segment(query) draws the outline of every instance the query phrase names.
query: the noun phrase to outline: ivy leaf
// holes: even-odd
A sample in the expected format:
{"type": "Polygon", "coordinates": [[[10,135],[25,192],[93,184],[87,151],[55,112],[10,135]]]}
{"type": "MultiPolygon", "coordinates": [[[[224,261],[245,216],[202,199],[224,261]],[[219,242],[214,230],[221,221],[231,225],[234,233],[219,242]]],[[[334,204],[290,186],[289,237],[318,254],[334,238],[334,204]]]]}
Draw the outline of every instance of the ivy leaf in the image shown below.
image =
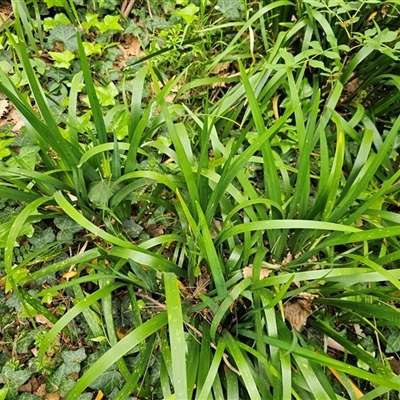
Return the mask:
{"type": "Polygon", "coordinates": [[[30,243],[34,245],[36,249],[39,249],[45,245],[45,244],[54,242],[56,237],[51,227],[49,227],[40,233],[36,234],[31,238],[29,240],[30,243]]]}
{"type": "Polygon", "coordinates": [[[53,17],[55,18],[48,17],[43,19],[43,29],[47,32],[54,28],[59,24],[68,25],[71,23],[67,16],[63,13],[58,13],[53,17]]]}
{"type": "Polygon", "coordinates": [[[217,4],[215,7],[216,10],[222,13],[225,18],[230,19],[235,19],[240,17],[240,12],[243,8],[243,6],[241,2],[241,0],[218,0],[217,4]]]}
{"type": "Polygon", "coordinates": [[[399,352],[400,350],[400,336],[399,331],[396,327],[391,327],[390,332],[390,333],[387,338],[386,352],[388,353],[392,353],[399,352]]]}
{"type": "Polygon", "coordinates": [[[99,181],[91,183],[89,188],[88,197],[91,202],[98,208],[103,208],[107,206],[109,198],[111,197],[113,193],[110,182],[104,180],[99,181]]]}
{"type": "Polygon", "coordinates": [[[99,0],[98,4],[99,8],[105,8],[111,10],[115,10],[117,6],[121,4],[120,0],[99,0]]]}
{"type": "Polygon", "coordinates": [[[73,234],[83,229],[80,225],[70,218],[65,216],[60,216],[55,218],[54,219],[54,223],[59,230],[60,228],[60,230],[57,234],[57,240],[60,241],[71,241],[73,238],[73,234]]]}
{"type": "Polygon", "coordinates": [[[128,218],[124,218],[123,220],[122,218],[122,225],[127,235],[132,239],[137,238],[140,234],[142,232],[143,228],[139,225],[132,219],[128,218]]]}
{"type": "Polygon", "coordinates": [[[66,380],[69,373],[70,373],[69,370],[68,366],[64,363],[62,363],[55,372],[48,376],[46,380],[46,390],[49,392],[54,392],[58,390],[64,380],[66,380]]]}
{"type": "Polygon", "coordinates": [[[12,66],[9,62],[5,60],[1,60],[0,63],[0,67],[3,72],[7,74],[11,73],[13,71],[13,67],[12,66]]]}
{"type": "Polygon", "coordinates": [[[118,140],[124,139],[128,134],[129,119],[129,115],[126,111],[123,105],[117,105],[111,109],[108,113],[105,119],[107,131],[112,132],[116,135],[118,140]]]}
{"type": "Polygon", "coordinates": [[[94,54],[101,55],[104,45],[100,43],[92,44],[94,43],[88,42],[84,42],[83,45],[85,53],[88,56],[90,56],[94,54]]]}
{"type": "Polygon", "coordinates": [[[34,342],[38,332],[34,330],[28,331],[23,330],[18,338],[16,349],[17,353],[20,354],[24,354],[28,353],[31,346],[34,342]]]}
{"type": "Polygon", "coordinates": [[[80,371],[80,366],[81,362],[85,360],[87,357],[86,352],[85,354],[85,349],[82,347],[75,351],[70,351],[66,350],[61,353],[61,356],[66,365],[70,368],[70,372],[68,373],[76,372],[76,373],[80,371]]]}
{"type": "Polygon", "coordinates": [[[121,374],[118,371],[114,370],[112,371],[107,371],[102,374],[92,382],[89,386],[92,389],[96,389],[108,394],[109,393],[116,388],[119,389],[123,386],[124,380],[121,374]]]}
{"type": "Polygon", "coordinates": [[[62,7],[64,6],[63,1],[64,0],[44,0],[48,8],[55,7],[62,7]]]}
{"type": "Polygon", "coordinates": [[[86,21],[82,22],[82,24],[81,24],[84,29],[88,30],[95,25],[97,28],[100,23],[98,19],[98,14],[96,14],[86,13],[85,16],[86,21]]]}
{"type": "Polygon", "coordinates": [[[68,376],[72,373],[79,373],[81,369],[81,362],[88,358],[83,347],[75,351],[68,351],[66,350],[61,353],[61,356],[64,362],[60,365],[58,369],[50,376],[46,379],[47,387],[47,391],[53,392],[61,388],[65,391],[69,391],[75,383],[71,379],[72,385],[69,381],[68,376]]]}
{"type": "Polygon", "coordinates": [[[41,147],[37,146],[25,146],[21,148],[21,149],[18,155],[13,155],[13,158],[12,158],[6,162],[7,166],[12,167],[19,167],[30,170],[34,170],[36,163],[38,153],[41,147]]]}
{"type": "Polygon", "coordinates": [[[49,51],[49,54],[55,62],[53,67],[60,68],[64,68],[68,69],[70,67],[71,63],[71,62],[75,57],[74,53],[68,50],[64,50],[63,52],[53,52],[49,51]]]}
{"type": "Polygon", "coordinates": [[[10,392],[17,392],[18,388],[26,382],[31,376],[31,372],[27,370],[19,370],[15,371],[9,366],[5,365],[2,370],[0,377],[0,381],[8,388],[10,392]]]}
{"type": "MultiPolygon", "coordinates": [[[[114,83],[110,82],[107,86],[104,87],[100,86],[96,86],[95,88],[97,96],[101,106],[112,106],[116,104],[114,97],[118,95],[118,91],[114,83]]],[[[86,98],[82,101],[88,105],[89,105],[89,101],[87,96],[86,98]]]]}
{"type": "Polygon", "coordinates": [[[13,143],[14,139],[15,138],[9,138],[11,139],[6,139],[0,140],[0,160],[1,160],[5,157],[9,156],[11,153],[8,147],[13,143]]]}
{"type": "Polygon", "coordinates": [[[197,5],[196,7],[193,3],[190,3],[189,5],[184,8],[177,11],[176,10],[176,15],[177,15],[184,19],[186,23],[190,25],[193,21],[197,20],[198,18],[197,14],[200,9],[197,5]]]}
{"type": "Polygon", "coordinates": [[[76,33],[75,28],[73,27],[61,24],[59,24],[53,29],[52,29],[48,38],[49,45],[55,45],[56,42],[61,42],[64,46],[64,48],[72,52],[77,50],[78,46],[77,44],[76,33]]]}
{"type": "Polygon", "coordinates": [[[106,31],[113,30],[119,31],[123,30],[122,26],[118,23],[119,17],[120,16],[116,16],[106,15],[103,22],[101,22],[97,25],[100,31],[100,33],[105,33],[106,31]]]}

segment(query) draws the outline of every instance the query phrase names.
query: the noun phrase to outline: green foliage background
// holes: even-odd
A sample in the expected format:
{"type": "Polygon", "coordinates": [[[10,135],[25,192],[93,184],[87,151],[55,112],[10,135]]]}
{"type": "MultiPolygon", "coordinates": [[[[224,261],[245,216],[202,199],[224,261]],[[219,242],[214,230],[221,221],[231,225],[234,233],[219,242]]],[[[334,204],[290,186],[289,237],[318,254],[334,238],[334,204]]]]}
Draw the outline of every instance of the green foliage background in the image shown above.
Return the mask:
{"type": "Polygon", "coordinates": [[[0,139],[0,242],[4,288],[0,300],[4,348],[0,357],[0,399],[38,398],[38,391],[19,392],[21,385],[35,378],[49,392],[70,399],[91,399],[102,394],[111,399],[149,398],[160,399],[353,399],[396,398],[400,385],[396,369],[400,315],[398,310],[399,278],[398,156],[400,119],[398,14],[397,1],[213,1],[140,1],[125,15],[130,2],[45,0],[28,2],[11,1],[12,17],[2,23],[0,45],[0,88],[3,104],[16,109],[25,123],[17,137],[8,124],[3,125],[0,139]],[[134,46],[137,54],[126,56],[123,50],[134,46]]]}

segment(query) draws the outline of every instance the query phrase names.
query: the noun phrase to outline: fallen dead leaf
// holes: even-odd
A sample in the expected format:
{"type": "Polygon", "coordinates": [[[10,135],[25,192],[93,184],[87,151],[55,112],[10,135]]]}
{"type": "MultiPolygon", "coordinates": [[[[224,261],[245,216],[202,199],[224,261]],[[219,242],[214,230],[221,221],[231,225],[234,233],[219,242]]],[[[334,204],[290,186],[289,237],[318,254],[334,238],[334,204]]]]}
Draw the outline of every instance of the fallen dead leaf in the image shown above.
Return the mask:
{"type": "Polygon", "coordinates": [[[102,391],[100,389],[96,396],[95,400],[99,400],[103,399],[104,395],[102,391]]]}
{"type": "Polygon", "coordinates": [[[60,398],[60,396],[58,392],[53,392],[55,393],[46,393],[45,395],[45,399],[48,400],[59,400],[60,398]]]}
{"type": "Polygon", "coordinates": [[[137,57],[144,56],[145,54],[141,48],[141,44],[138,38],[131,34],[129,34],[125,36],[125,40],[119,45],[118,44],[118,49],[124,54],[118,59],[121,63],[121,67],[125,66],[126,61],[133,57],[137,57]]]}
{"type": "Polygon", "coordinates": [[[400,375],[400,361],[392,357],[389,361],[389,363],[393,371],[396,375],[400,375]]]}
{"type": "Polygon", "coordinates": [[[309,302],[305,300],[294,300],[296,301],[287,302],[284,306],[284,311],[285,319],[290,323],[293,328],[299,332],[303,329],[307,322],[308,316],[311,315],[311,307],[309,302]]]}
{"type": "Polygon", "coordinates": [[[72,373],[68,375],[68,379],[76,381],[77,379],[78,381],[79,375],[79,374],[75,372],[72,373]]]}
{"type": "MultiPolygon", "coordinates": [[[[254,276],[253,275],[253,267],[254,266],[250,265],[242,269],[243,277],[245,278],[254,276]]],[[[268,278],[271,272],[271,270],[267,268],[261,268],[260,273],[259,279],[261,280],[262,279],[268,278]]]]}
{"type": "Polygon", "coordinates": [[[281,265],[284,266],[285,266],[290,263],[293,259],[293,257],[291,253],[289,251],[286,256],[282,261],[281,265]]]}
{"type": "Polygon", "coordinates": [[[164,226],[160,224],[152,224],[146,226],[146,231],[152,238],[162,236],[164,233],[164,226]]]}
{"type": "Polygon", "coordinates": [[[18,392],[26,392],[31,393],[32,391],[32,385],[30,381],[29,380],[26,384],[22,385],[18,388],[18,392]]]}
{"type": "Polygon", "coordinates": [[[312,294],[305,292],[301,292],[297,294],[296,297],[297,298],[306,300],[310,302],[319,297],[320,296],[312,294]]]}
{"type": "Polygon", "coordinates": [[[212,73],[217,75],[228,70],[230,66],[230,62],[229,61],[216,64],[212,72],[212,73]]]}
{"type": "Polygon", "coordinates": [[[10,111],[8,109],[9,105],[9,101],[7,100],[0,100],[0,118],[1,118],[10,111]]]}
{"type": "Polygon", "coordinates": [[[41,384],[35,392],[34,394],[38,396],[42,397],[46,395],[46,384],[44,383],[42,384],[41,384]]]}
{"type": "Polygon", "coordinates": [[[50,328],[54,326],[54,324],[50,321],[43,315],[42,314],[38,314],[36,315],[35,316],[35,321],[40,324],[45,325],[50,328]]]}
{"type": "Polygon", "coordinates": [[[333,339],[329,337],[328,336],[327,344],[330,348],[338,351],[345,352],[345,351],[344,347],[337,342],[333,339]]]}
{"type": "Polygon", "coordinates": [[[69,280],[70,279],[76,276],[77,275],[77,271],[73,271],[74,270],[70,271],[66,272],[68,273],[63,274],[62,279],[68,282],[69,280]]]}

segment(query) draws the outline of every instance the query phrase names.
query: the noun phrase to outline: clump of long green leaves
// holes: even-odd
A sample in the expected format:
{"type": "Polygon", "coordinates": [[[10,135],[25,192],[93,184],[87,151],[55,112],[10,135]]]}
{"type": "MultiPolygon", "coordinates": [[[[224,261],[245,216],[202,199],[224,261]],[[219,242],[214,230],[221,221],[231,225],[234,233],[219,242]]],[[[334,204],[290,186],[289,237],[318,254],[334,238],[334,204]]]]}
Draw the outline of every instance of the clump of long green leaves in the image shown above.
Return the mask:
{"type": "MultiPolygon", "coordinates": [[[[288,1],[266,2],[243,24],[224,51],[210,63],[210,70],[229,55],[238,55],[240,82],[231,87],[215,104],[206,96],[203,108],[195,112],[184,104],[169,105],[164,99],[180,78],[163,83],[150,65],[138,71],[130,112],[129,136],[125,141],[109,140],[86,57],[77,35],[83,74],[78,74],[72,83],[68,119],[69,137],[62,136],[29,62],[20,19],[15,22],[19,42],[13,42],[29,80],[31,95],[41,115],[1,71],[0,88],[25,118],[28,133],[40,147],[41,167],[37,170],[1,167],[0,196],[22,200],[27,206],[10,226],[5,252],[6,276],[16,294],[35,312],[43,313],[55,324],[42,342],[37,359],[42,362],[53,339],[82,313],[94,338],[104,334],[101,324],[105,325],[110,349],[83,373],[67,397],[75,400],[101,374],[115,363],[126,382],[115,398],[120,400],[142,393],[147,364],[155,357],[159,363],[163,398],[323,399],[346,398],[376,398],[399,388],[400,384],[383,353],[379,360],[338,331],[340,324],[364,323],[379,345],[387,340],[381,331],[400,320],[400,313],[387,302],[398,294],[400,270],[393,263],[400,258],[398,216],[390,209],[396,196],[400,174],[393,166],[392,153],[400,126],[400,118],[389,112],[398,107],[396,64],[391,62],[384,77],[375,67],[395,56],[396,38],[384,44],[392,53],[373,46],[373,37],[391,30],[384,17],[375,17],[382,9],[367,2],[346,11],[347,15],[363,16],[348,22],[339,8],[329,8],[322,2],[299,2],[296,8],[288,1]],[[101,241],[70,259],[38,270],[16,280],[20,267],[12,264],[12,249],[23,225],[35,211],[51,217],[48,205],[55,206],[101,241]],[[133,245],[112,223],[130,215],[132,206],[144,200],[151,206],[161,203],[176,220],[173,231],[133,245]],[[93,114],[93,141],[82,145],[74,134],[76,92],[83,76],[93,114]],[[308,318],[308,325],[317,335],[292,329],[284,322],[285,304],[305,292],[314,296],[314,315],[308,318]],[[112,316],[112,294],[123,289],[128,290],[135,320],[131,332],[118,341],[112,316]],[[31,296],[23,285],[73,265],[91,268],[91,272],[31,296]],[[45,295],[73,286],[80,301],[58,320],[39,302],[45,295]],[[260,32],[266,55],[246,70],[240,59],[243,34],[260,32]],[[368,368],[359,368],[355,361],[329,357],[326,345],[331,339],[368,368]],[[157,171],[144,169],[142,161],[150,158],[155,149],[169,158],[157,171]],[[155,100],[142,111],[141,92],[147,78],[153,82],[156,94],[155,100]],[[104,191],[107,200],[100,207],[92,202],[86,188],[94,184],[104,191]],[[159,310],[151,315],[140,310],[137,298],[144,295],[149,307],[157,304],[159,310]],[[90,279],[99,283],[99,289],[86,295],[79,286],[90,279]],[[133,370],[124,360],[132,351],[140,353],[140,363],[133,370]],[[170,145],[156,141],[160,130],[170,138],[170,145]],[[373,90],[390,87],[391,97],[373,90]],[[342,387],[340,395],[334,381],[338,375],[342,387]],[[360,84],[353,90],[348,85],[356,78],[360,84]],[[336,310],[336,315],[325,311],[324,305],[336,310]],[[142,195],[130,195],[144,186],[142,195]],[[102,317],[95,313],[101,301],[102,317]],[[160,115],[151,118],[156,107],[160,115]]],[[[190,83],[190,89],[210,83],[206,78],[190,83]]],[[[17,16],[25,9],[16,2],[17,16]]],[[[182,94],[189,86],[178,89],[182,94]]]]}

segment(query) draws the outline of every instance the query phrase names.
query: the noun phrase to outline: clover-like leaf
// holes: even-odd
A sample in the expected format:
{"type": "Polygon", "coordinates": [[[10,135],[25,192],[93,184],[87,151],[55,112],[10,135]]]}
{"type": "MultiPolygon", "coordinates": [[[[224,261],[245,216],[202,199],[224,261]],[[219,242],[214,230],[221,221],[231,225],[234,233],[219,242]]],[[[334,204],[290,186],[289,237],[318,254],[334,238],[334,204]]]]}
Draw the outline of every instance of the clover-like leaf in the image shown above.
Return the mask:
{"type": "Polygon", "coordinates": [[[70,218],[66,216],[59,216],[54,219],[54,223],[58,229],[60,229],[61,230],[57,233],[57,237],[56,237],[58,241],[71,241],[73,238],[73,234],[81,230],[82,228],[80,225],[70,218]]]}

